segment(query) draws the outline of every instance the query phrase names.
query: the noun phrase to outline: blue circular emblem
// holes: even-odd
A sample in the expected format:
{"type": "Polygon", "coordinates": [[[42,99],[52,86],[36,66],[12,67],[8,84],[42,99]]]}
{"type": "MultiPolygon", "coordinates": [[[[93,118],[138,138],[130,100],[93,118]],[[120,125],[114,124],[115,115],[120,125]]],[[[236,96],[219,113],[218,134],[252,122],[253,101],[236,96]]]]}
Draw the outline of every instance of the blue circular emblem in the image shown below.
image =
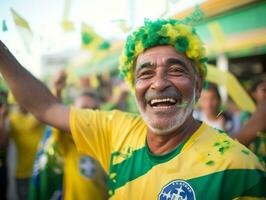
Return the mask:
{"type": "Polygon", "coordinates": [[[163,187],[159,194],[158,199],[159,200],[196,200],[195,194],[192,187],[186,182],[183,180],[175,180],[168,183],[168,184],[163,187]]]}
{"type": "Polygon", "coordinates": [[[94,178],[97,172],[96,161],[91,158],[87,156],[81,156],[79,162],[79,169],[81,174],[86,177],[90,179],[94,178]]]}

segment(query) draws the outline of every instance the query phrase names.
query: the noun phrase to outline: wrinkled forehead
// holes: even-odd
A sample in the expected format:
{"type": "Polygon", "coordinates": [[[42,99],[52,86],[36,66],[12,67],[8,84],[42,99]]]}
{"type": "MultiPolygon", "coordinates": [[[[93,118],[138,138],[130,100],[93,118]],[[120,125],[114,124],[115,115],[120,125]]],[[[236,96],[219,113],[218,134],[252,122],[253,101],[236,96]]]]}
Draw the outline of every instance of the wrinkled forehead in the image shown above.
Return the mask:
{"type": "Polygon", "coordinates": [[[175,48],[169,45],[165,46],[158,46],[150,48],[146,50],[137,57],[135,64],[135,71],[141,67],[146,63],[151,63],[154,65],[165,65],[170,59],[173,60],[179,61],[185,65],[189,67],[190,65],[192,69],[193,67],[193,71],[195,71],[193,63],[193,61],[192,61],[183,53],[178,52],[175,48]]]}

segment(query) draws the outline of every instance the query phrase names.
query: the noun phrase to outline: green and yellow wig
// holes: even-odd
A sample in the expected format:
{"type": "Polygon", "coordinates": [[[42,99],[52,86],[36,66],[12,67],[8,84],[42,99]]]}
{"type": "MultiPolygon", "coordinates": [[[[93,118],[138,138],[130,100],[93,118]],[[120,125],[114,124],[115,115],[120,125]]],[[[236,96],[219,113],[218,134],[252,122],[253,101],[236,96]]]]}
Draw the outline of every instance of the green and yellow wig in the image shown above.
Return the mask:
{"type": "Polygon", "coordinates": [[[201,40],[193,27],[182,21],[173,19],[159,19],[155,21],[151,21],[146,19],[143,26],[139,28],[128,36],[121,56],[120,57],[120,74],[130,85],[133,90],[134,86],[134,67],[137,57],[147,49],[157,46],[162,45],[170,45],[176,48],[177,51],[183,53],[190,59],[195,63],[196,69],[201,76],[205,77],[207,72],[207,61],[205,49],[201,40]]]}

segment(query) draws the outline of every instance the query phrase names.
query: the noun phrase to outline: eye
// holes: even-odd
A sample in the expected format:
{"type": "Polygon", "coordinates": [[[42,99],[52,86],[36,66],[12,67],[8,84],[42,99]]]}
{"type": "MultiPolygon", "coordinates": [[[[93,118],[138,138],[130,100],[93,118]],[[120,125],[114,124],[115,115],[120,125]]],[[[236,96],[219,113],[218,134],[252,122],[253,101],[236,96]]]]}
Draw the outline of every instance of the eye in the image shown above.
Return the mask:
{"type": "Polygon", "coordinates": [[[145,79],[150,78],[154,75],[154,71],[150,69],[143,69],[145,70],[141,70],[137,75],[137,78],[141,79],[145,79]]]}
{"type": "Polygon", "coordinates": [[[173,75],[178,75],[187,74],[187,72],[184,67],[178,64],[173,64],[175,65],[171,65],[168,69],[168,74],[173,75]]]}

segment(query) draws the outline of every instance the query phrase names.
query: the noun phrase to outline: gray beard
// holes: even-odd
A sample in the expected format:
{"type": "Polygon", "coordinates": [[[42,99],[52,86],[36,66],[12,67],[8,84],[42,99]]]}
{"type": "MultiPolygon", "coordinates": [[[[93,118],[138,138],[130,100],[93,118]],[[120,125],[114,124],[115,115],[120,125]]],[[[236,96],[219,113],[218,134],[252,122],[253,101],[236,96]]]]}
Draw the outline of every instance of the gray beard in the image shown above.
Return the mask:
{"type": "Polygon", "coordinates": [[[151,129],[154,134],[159,135],[166,135],[177,129],[183,125],[186,120],[191,114],[195,105],[196,101],[196,92],[194,88],[193,95],[193,96],[190,102],[187,103],[186,101],[176,106],[181,107],[179,112],[178,113],[175,117],[175,120],[171,120],[167,126],[165,127],[156,127],[151,124],[153,124],[152,122],[141,108],[138,103],[138,101],[136,101],[137,106],[140,113],[147,126],[151,129]]]}

